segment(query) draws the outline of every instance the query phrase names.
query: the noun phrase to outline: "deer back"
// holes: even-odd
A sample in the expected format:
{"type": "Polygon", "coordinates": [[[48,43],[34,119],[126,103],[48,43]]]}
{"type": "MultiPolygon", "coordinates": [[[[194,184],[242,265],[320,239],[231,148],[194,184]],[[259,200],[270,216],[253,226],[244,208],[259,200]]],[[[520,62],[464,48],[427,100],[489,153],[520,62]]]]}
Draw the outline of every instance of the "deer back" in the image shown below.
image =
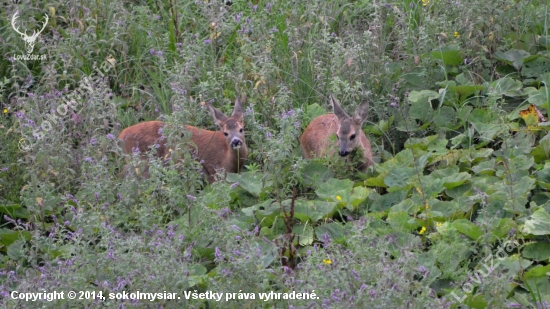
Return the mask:
{"type": "MultiPolygon", "coordinates": [[[[197,158],[201,163],[210,183],[215,181],[216,170],[222,169],[226,172],[239,172],[243,165],[247,157],[248,153],[245,140],[242,107],[241,101],[237,98],[232,116],[228,117],[220,111],[207,102],[207,106],[215,122],[221,131],[213,131],[202,129],[192,126],[186,126],[186,132],[182,132],[183,135],[190,134],[191,148],[197,158]]],[[[149,121],[134,125],[123,130],[118,138],[123,141],[123,150],[127,153],[132,153],[132,151],[138,151],[145,154],[153,144],[157,149],[157,156],[165,160],[169,155],[169,149],[166,143],[166,139],[162,135],[163,122],[159,121],[149,121]]],[[[149,177],[145,173],[144,177],[149,177]]]]}

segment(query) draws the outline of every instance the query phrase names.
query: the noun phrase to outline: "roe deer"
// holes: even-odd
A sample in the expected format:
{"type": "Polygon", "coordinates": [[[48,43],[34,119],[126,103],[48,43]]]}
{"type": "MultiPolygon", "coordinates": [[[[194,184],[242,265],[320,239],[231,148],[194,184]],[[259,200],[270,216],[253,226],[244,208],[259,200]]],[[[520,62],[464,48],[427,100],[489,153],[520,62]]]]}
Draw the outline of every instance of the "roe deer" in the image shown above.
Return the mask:
{"type": "Polygon", "coordinates": [[[334,114],[328,114],[322,115],[314,119],[306,128],[300,139],[301,148],[306,158],[321,157],[326,154],[331,155],[330,148],[330,137],[336,133],[337,140],[338,154],[342,157],[346,157],[355,149],[359,147],[363,152],[363,157],[358,168],[363,171],[372,164],[372,152],[370,143],[365,134],[361,129],[361,125],[367,117],[369,107],[368,100],[361,103],[356,109],[353,117],[348,116],[334,97],[330,94],[330,100],[333,107],[334,114]]]}
{"type": "MultiPolygon", "coordinates": [[[[243,165],[248,155],[247,147],[245,141],[242,104],[240,98],[236,98],[234,110],[230,118],[217,109],[213,107],[210,103],[206,103],[209,110],[216,124],[221,130],[216,132],[202,129],[187,125],[186,129],[191,135],[190,139],[196,148],[192,146],[191,148],[196,149],[197,158],[201,163],[210,183],[215,182],[216,169],[222,169],[226,172],[239,172],[243,165]]],[[[158,131],[163,127],[163,122],[159,121],[149,121],[134,125],[123,130],[119,135],[119,139],[123,141],[123,150],[127,153],[138,150],[142,153],[148,152],[150,146],[157,145],[157,156],[164,159],[169,155],[169,148],[166,144],[166,139],[162,135],[162,131],[158,131]]],[[[147,168],[142,176],[148,177],[147,168]]]]}

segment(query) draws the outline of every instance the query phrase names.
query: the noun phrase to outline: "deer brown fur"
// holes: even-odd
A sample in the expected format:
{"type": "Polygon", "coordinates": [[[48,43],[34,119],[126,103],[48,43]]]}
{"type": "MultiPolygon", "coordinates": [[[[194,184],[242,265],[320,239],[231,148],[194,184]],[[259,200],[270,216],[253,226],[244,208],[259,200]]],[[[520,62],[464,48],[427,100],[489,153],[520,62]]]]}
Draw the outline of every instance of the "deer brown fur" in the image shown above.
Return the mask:
{"type": "MultiPolygon", "coordinates": [[[[210,183],[213,183],[218,169],[222,169],[226,172],[234,173],[240,171],[247,157],[248,153],[244,135],[243,112],[241,100],[238,97],[235,102],[235,108],[230,118],[208,103],[206,104],[216,124],[220,129],[220,131],[213,131],[202,129],[187,125],[186,130],[183,134],[191,134],[190,141],[194,144],[190,147],[195,150],[197,158],[201,163],[210,183]]],[[[165,123],[158,121],[149,121],[134,125],[123,130],[119,135],[119,139],[123,141],[123,150],[127,153],[131,153],[138,150],[143,154],[147,152],[150,146],[158,144],[157,149],[157,156],[162,159],[166,159],[169,155],[169,148],[166,144],[166,138],[163,138],[161,129],[165,123]]],[[[148,177],[148,169],[145,169],[143,176],[148,177]]]]}
{"type": "Polygon", "coordinates": [[[363,153],[363,158],[358,167],[361,170],[365,170],[368,166],[372,165],[372,152],[370,143],[361,127],[368,114],[369,105],[367,101],[362,102],[355,110],[353,117],[348,116],[335,98],[331,94],[330,99],[335,114],[328,114],[322,115],[316,118],[309,124],[300,138],[300,142],[303,153],[306,158],[321,157],[325,155],[332,155],[330,137],[336,133],[337,140],[335,145],[338,150],[338,154],[342,157],[347,157],[352,151],[358,147],[362,149],[363,153]]]}

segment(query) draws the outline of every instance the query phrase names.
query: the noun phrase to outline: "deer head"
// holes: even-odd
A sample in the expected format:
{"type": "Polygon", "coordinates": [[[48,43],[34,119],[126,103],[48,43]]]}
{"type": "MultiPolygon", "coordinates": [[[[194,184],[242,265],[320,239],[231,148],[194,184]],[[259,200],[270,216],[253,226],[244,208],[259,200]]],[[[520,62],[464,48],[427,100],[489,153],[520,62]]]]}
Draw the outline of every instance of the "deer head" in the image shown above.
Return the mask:
{"type": "Polygon", "coordinates": [[[13,16],[11,22],[11,24],[14,30],[21,35],[21,36],[25,42],[26,48],[28,54],[32,53],[34,46],[39,34],[44,30],[48,22],[49,18],[47,14],[45,14],[45,21],[42,28],[37,32],[36,30],[33,30],[33,32],[30,36],[26,34],[26,30],[24,33],[19,31],[15,24],[19,14],[17,10],[16,12],[13,16]]]}

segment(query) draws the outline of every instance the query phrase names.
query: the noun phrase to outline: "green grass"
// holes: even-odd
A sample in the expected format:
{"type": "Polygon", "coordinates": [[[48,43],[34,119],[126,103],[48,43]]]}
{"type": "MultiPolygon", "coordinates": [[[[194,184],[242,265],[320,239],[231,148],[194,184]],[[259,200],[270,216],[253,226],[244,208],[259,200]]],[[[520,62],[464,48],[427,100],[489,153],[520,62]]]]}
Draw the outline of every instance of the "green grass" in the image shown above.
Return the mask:
{"type": "Polygon", "coordinates": [[[232,1],[138,1],[84,0],[67,2],[25,0],[1,4],[0,18],[0,130],[0,303],[3,308],[101,308],[105,307],[184,308],[549,308],[550,208],[550,136],[548,126],[550,63],[547,2],[541,1],[352,1],[232,1]],[[184,124],[217,130],[203,103],[210,101],[225,113],[231,113],[236,95],[246,94],[244,119],[249,156],[245,170],[211,185],[202,182],[201,168],[185,150],[178,126],[184,124]],[[330,111],[327,96],[333,94],[349,114],[367,97],[370,101],[370,113],[364,127],[375,152],[375,165],[363,174],[334,156],[305,161],[300,151],[299,138],[311,119],[330,111]],[[124,165],[139,167],[139,160],[124,155],[116,139],[124,127],[155,118],[175,126],[163,133],[180,147],[172,152],[184,160],[166,165],[151,157],[149,179],[118,177],[124,165]],[[34,293],[44,291],[94,291],[106,297],[102,302],[90,299],[31,302],[12,298],[11,292],[34,293]],[[27,46],[10,24],[14,12],[21,12],[16,24],[30,35],[49,15],[49,23],[36,42],[33,54],[46,56],[46,60],[18,61],[27,46]],[[111,294],[139,291],[149,293],[175,292],[180,299],[147,301],[108,299],[111,294]],[[287,299],[290,294],[266,301],[259,297],[265,293],[313,293],[314,299],[287,299]],[[187,293],[209,292],[224,293],[222,301],[186,298],[187,293]],[[101,79],[96,69],[105,62],[114,64],[101,79]],[[71,97],[75,100],[64,115],[57,111],[71,97]]]}

